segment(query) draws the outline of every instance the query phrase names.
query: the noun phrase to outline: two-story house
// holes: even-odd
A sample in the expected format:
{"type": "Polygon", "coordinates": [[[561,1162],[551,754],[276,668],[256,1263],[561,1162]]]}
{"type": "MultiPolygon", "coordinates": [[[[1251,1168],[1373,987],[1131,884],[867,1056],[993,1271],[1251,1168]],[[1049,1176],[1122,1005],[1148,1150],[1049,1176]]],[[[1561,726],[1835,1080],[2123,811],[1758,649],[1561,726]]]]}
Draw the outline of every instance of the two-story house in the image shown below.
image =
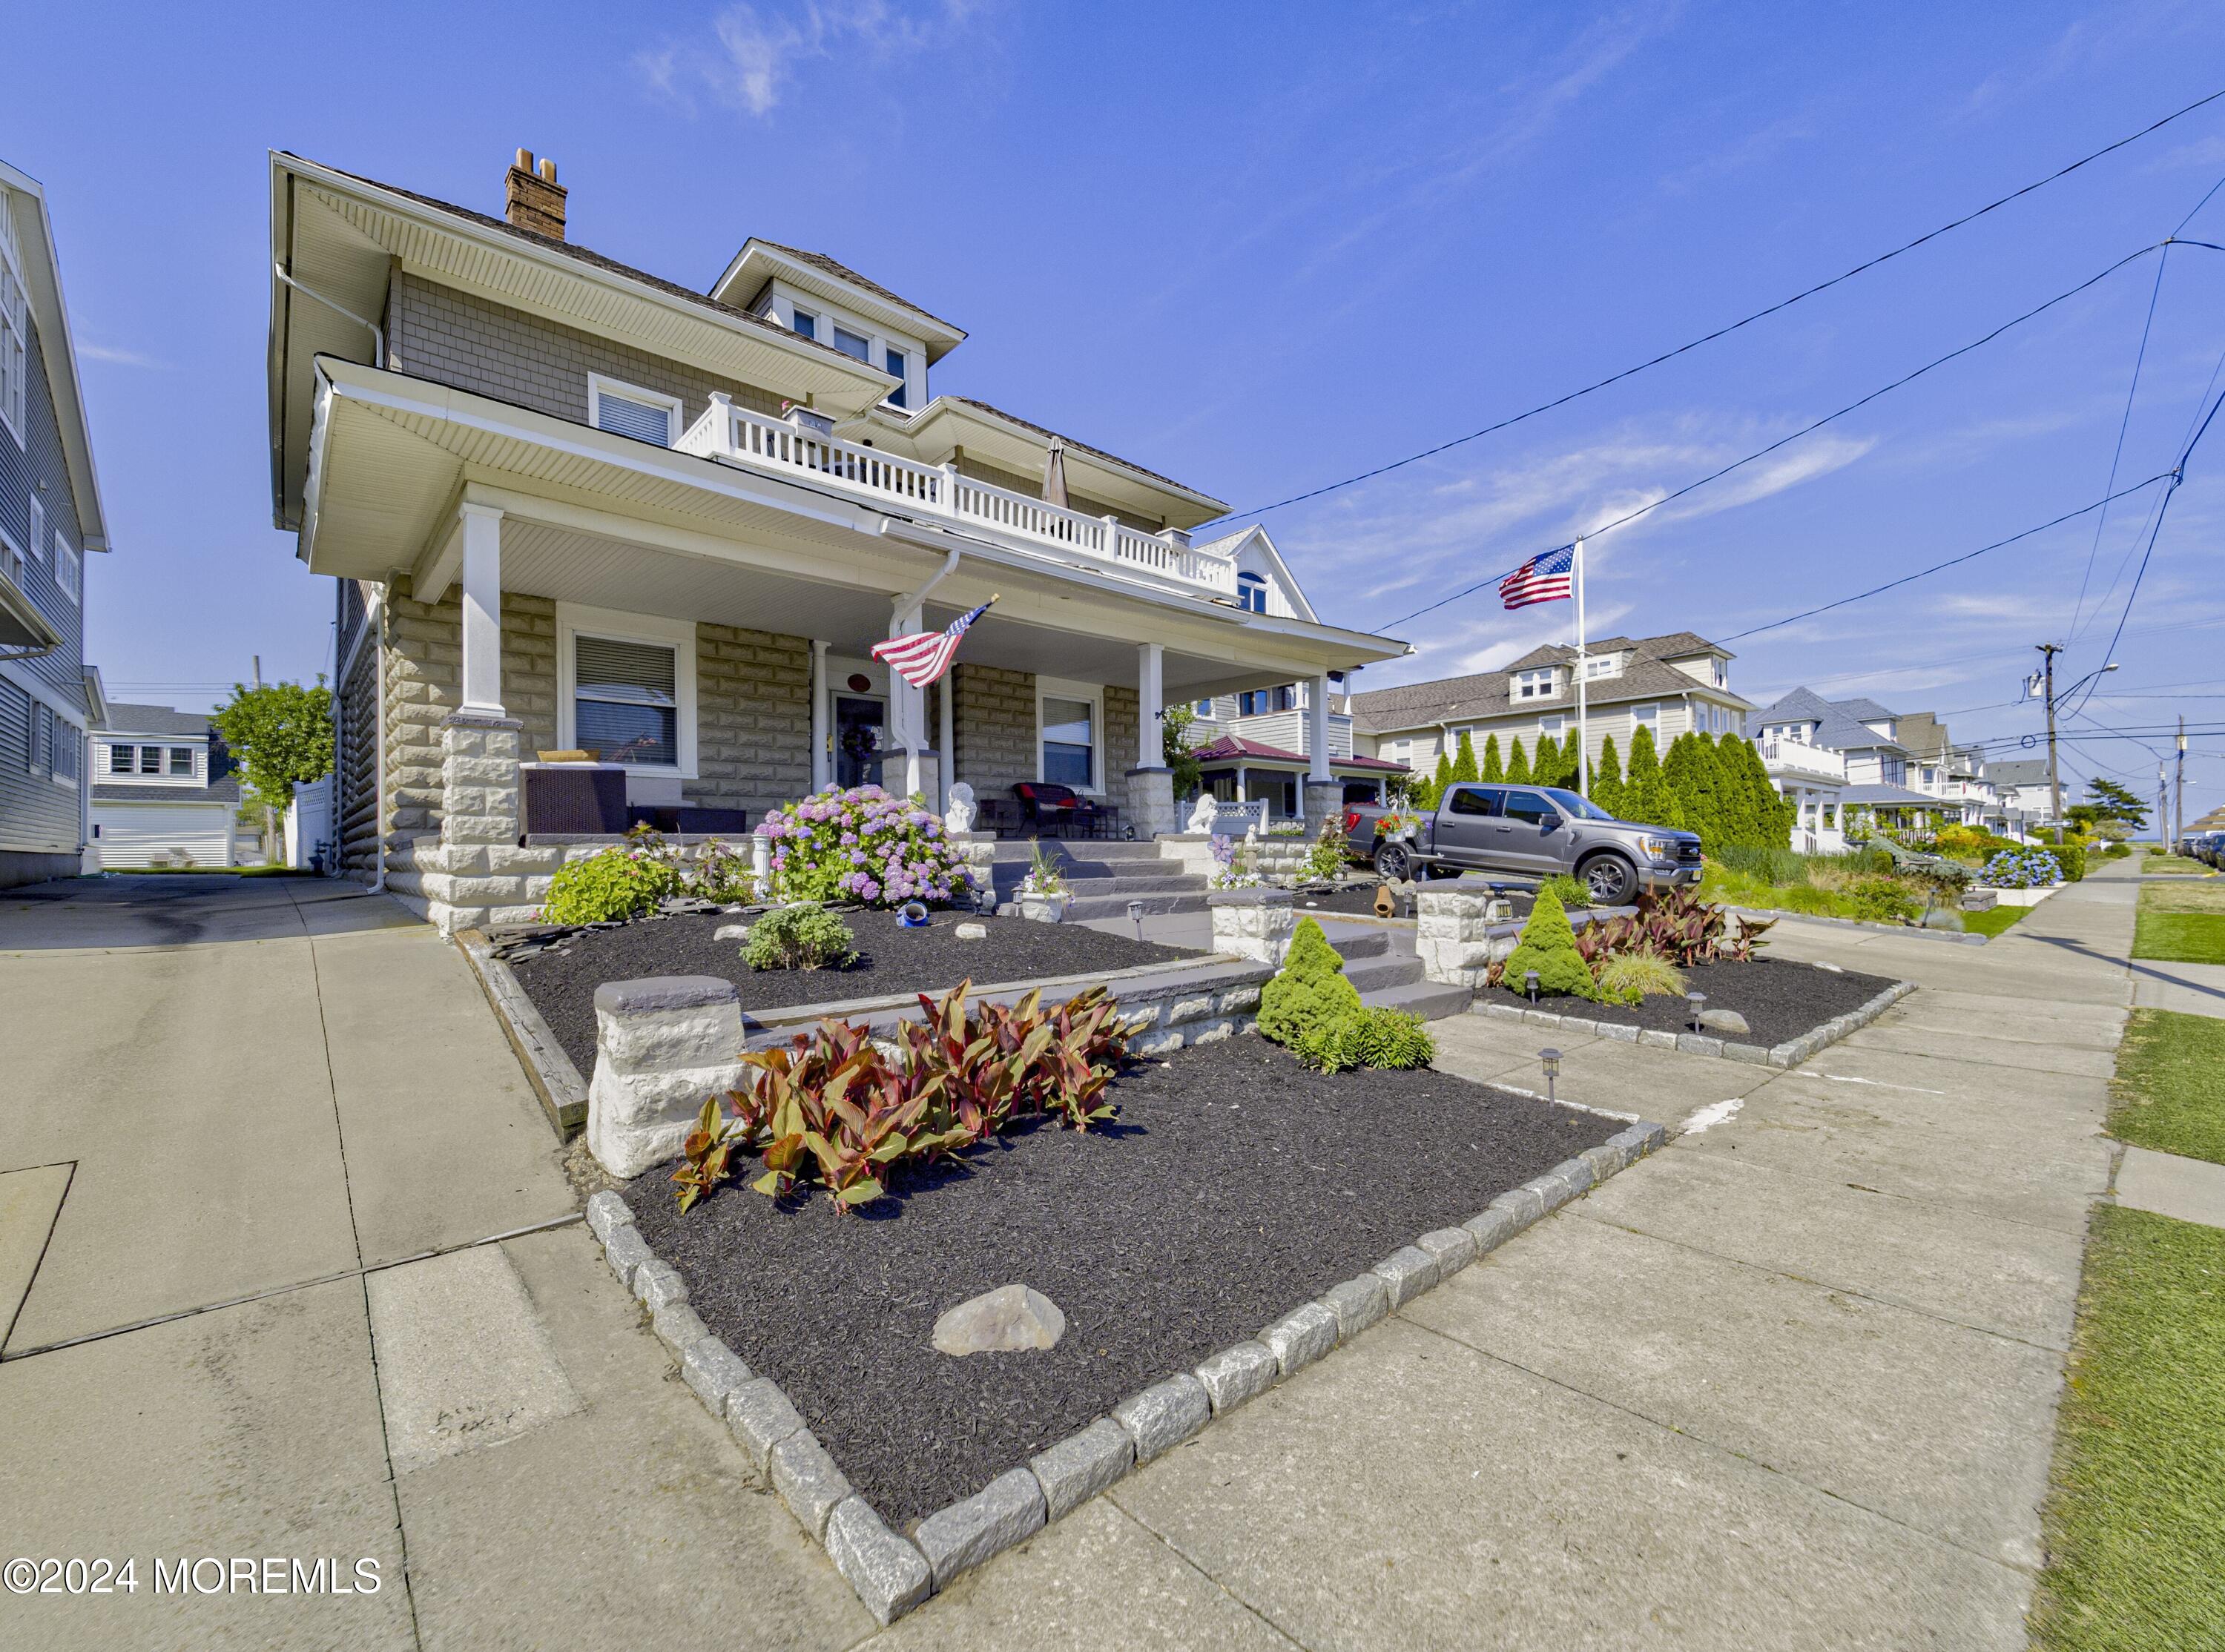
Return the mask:
{"type": "Polygon", "coordinates": [[[1816,832],[1819,849],[1840,848],[1849,816],[1893,824],[1942,813],[1957,814],[1940,796],[1918,788],[1921,767],[1901,736],[1902,715],[1863,697],[1831,701],[1803,687],[1791,691],[1748,718],[1748,728],[1780,793],[1802,795],[1802,829],[1816,832]],[[1812,800],[1817,825],[1806,823],[1812,800]]]}
{"type": "MultiPolygon", "coordinates": [[[[695,291],[580,247],[555,165],[520,150],[497,217],[281,153],[271,155],[270,424],[274,512],[308,567],[339,581],[337,830],[344,870],[403,896],[446,927],[525,916],[559,860],[521,802],[539,754],[588,752],[621,769],[630,805],[757,813],[824,785],[874,781],[940,805],[956,780],[988,800],[1028,781],[1061,782],[1116,804],[1138,837],[1178,825],[1160,731],[1163,706],[1302,680],[1317,690],[1309,715],[1326,728],[1328,675],[1398,655],[1402,644],[1320,621],[1278,559],[1242,536],[1199,547],[1189,530],[1224,514],[1222,502],[1144,465],[938,386],[964,331],[832,257],[750,238],[707,290],[695,291]],[[922,693],[870,658],[878,639],[942,625],[993,595],[1001,599],[968,633],[951,675],[922,693]]],[[[1304,782],[1325,803],[1340,791],[1323,734],[1304,782]]]]}
{"type": "Polygon", "coordinates": [[[2026,828],[2053,820],[2053,806],[2048,764],[2044,758],[2024,758],[1987,762],[1983,766],[1985,779],[2006,807],[2019,814],[2026,828]]]}
{"type": "Polygon", "coordinates": [[[0,888],[79,872],[88,837],[86,737],[96,703],[84,657],[84,553],[107,549],[106,531],[50,218],[43,189],[35,180],[0,161],[0,888]]]}
{"type": "Polygon", "coordinates": [[[1986,772],[1982,748],[1956,744],[1945,723],[1931,712],[1907,713],[1899,719],[1899,736],[1910,752],[1909,781],[1911,788],[1939,800],[1941,813],[1950,820],[1989,830],[2002,836],[2021,839],[2025,834],[2026,815],[2002,794],[1986,772]]]}
{"type": "MultiPolygon", "coordinates": [[[[1225,802],[1261,802],[1265,818],[1304,820],[1303,785],[1313,767],[1313,683],[1300,680],[1195,700],[1188,736],[1201,765],[1205,791],[1225,802]]],[[[1325,725],[1330,771],[1338,783],[1338,801],[1383,801],[1385,782],[1404,767],[1356,751],[1346,675],[1332,673],[1326,687],[1328,709],[1325,725]]]]}
{"type": "Polygon", "coordinates": [[[236,823],[240,793],[225,746],[205,716],[181,712],[170,707],[109,702],[96,725],[92,743],[91,804],[93,850],[102,870],[231,866],[238,863],[236,823]]]}
{"type": "MultiPolygon", "coordinates": [[[[1530,752],[1542,736],[1563,743],[1577,725],[1576,650],[1556,643],[1532,650],[1503,670],[1364,692],[1350,698],[1357,739],[1377,757],[1423,775],[1433,770],[1440,755],[1455,752],[1464,732],[1480,756],[1487,738],[1496,734],[1504,752],[1518,737],[1530,752]]],[[[1741,729],[1752,705],[1728,687],[1729,651],[1688,631],[1645,638],[1612,637],[1588,643],[1583,665],[1588,758],[1595,762],[1609,736],[1626,763],[1638,727],[1649,728],[1659,752],[1684,731],[1719,732],[1741,729]]]]}

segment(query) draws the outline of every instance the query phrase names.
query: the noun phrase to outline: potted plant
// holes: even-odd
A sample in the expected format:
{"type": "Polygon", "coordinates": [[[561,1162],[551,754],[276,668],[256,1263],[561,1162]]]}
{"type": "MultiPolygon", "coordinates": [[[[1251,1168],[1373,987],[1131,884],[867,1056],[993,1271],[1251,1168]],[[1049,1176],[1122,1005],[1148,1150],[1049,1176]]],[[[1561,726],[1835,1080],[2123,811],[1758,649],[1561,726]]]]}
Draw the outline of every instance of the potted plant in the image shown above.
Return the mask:
{"type": "Polygon", "coordinates": [[[1072,897],[1066,887],[1061,863],[1038,841],[1029,869],[1017,889],[1017,902],[1022,917],[1036,921],[1055,923],[1062,921],[1072,897]]]}

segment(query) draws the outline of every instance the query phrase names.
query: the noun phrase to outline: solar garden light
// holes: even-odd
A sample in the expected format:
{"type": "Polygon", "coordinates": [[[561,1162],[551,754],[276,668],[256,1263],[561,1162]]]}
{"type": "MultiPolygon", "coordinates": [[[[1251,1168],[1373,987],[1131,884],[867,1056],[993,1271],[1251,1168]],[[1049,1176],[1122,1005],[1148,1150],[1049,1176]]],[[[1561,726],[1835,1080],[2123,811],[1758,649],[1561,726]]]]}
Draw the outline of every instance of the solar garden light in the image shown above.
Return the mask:
{"type": "Polygon", "coordinates": [[[1533,1003],[1537,1000],[1539,994],[1540,976],[1537,970],[1532,969],[1525,972],[1525,988],[1527,996],[1533,1003]]]}
{"type": "Polygon", "coordinates": [[[1707,997],[1703,992],[1694,991],[1685,994],[1691,1017],[1692,1029],[1696,1033],[1703,1030],[1703,1010],[1707,997]]]}
{"type": "Polygon", "coordinates": [[[1143,939],[1141,928],[1144,915],[1144,902],[1140,899],[1129,901],[1126,904],[1126,909],[1133,927],[1136,940],[1140,943],[1143,939]]]}
{"type": "Polygon", "coordinates": [[[1555,1085],[1559,1071],[1562,1055],[1558,1048],[1546,1048],[1539,1052],[1544,1078],[1547,1084],[1549,1104],[1555,1100],[1555,1085]]]}

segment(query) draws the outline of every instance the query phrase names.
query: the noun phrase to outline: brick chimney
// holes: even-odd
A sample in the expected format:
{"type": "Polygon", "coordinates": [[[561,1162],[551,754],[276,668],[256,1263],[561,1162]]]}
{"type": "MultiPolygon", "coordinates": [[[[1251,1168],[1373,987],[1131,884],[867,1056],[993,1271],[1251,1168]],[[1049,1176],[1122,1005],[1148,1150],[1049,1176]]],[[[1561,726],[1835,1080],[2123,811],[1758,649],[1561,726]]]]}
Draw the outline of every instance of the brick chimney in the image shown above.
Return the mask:
{"type": "Polygon", "coordinates": [[[558,184],[556,163],[551,159],[541,158],[536,170],[534,153],[523,148],[517,149],[516,162],[507,172],[505,216],[510,225],[561,241],[566,238],[566,189],[558,184]]]}

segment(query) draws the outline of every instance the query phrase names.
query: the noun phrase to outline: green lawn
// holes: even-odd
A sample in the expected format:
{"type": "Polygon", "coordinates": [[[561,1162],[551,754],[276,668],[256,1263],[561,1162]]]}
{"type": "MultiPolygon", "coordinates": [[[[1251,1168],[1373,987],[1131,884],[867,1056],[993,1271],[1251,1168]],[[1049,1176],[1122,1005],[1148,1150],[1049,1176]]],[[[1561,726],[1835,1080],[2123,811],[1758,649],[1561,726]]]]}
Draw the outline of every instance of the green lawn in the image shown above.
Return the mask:
{"type": "Polygon", "coordinates": [[[2143,871],[2152,874],[2209,876],[2211,869],[2203,863],[2175,855],[2148,857],[2143,861],[2143,871]]]}
{"type": "Polygon", "coordinates": [[[2161,1652],[2162,1649],[2225,1647],[2225,1231],[2110,1206],[2098,1207],[2089,1236],[2072,1359],[2059,1419],[2051,1488],[2044,1515],[2048,1559],[2029,1625],[2040,1652],[2161,1652]]]}
{"type": "Polygon", "coordinates": [[[1968,932],[1996,936],[2019,921],[2033,908],[2019,906],[1999,905],[1984,912],[1962,912],[1963,927],[1968,932]]]}
{"type": "Polygon", "coordinates": [[[2119,1051],[2108,1133],[2126,1142],[2158,1151],[2225,1163],[2225,1019],[2141,1008],[2132,1010],[2119,1051]]]}
{"type": "Polygon", "coordinates": [[[2158,883],[2144,886],[2139,893],[2133,958],[2161,961],[2225,964],[2225,884],[2158,883]]]}

